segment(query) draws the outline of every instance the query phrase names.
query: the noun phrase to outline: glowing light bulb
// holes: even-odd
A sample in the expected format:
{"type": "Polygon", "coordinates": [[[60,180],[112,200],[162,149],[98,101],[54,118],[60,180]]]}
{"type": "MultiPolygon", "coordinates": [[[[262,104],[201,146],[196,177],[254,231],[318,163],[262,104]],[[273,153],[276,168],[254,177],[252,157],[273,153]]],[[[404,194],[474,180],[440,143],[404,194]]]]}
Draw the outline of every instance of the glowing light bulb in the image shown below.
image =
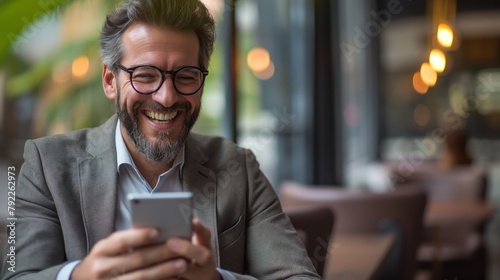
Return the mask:
{"type": "Polygon", "coordinates": [[[424,62],[421,66],[420,73],[421,77],[425,84],[426,84],[430,87],[434,86],[436,84],[437,80],[437,75],[436,71],[432,68],[430,64],[426,62],[424,62]]]}
{"type": "Polygon", "coordinates": [[[444,53],[440,50],[438,49],[434,49],[430,51],[429,62],[432,67],[435,71],[439,73],[443,72],[446,66],[446,57],[444,53]]]}
{"type": "Polygon", "coordinates": [[[421,94],[426,94],[428,90],[428,85],[423,81],[421,77],[420,72],[415,72],[413,76],[413,86],[416,92],[420,93],[421,94]]]}
{"type": "Polygon", "coordinates": [[[438,25],[437,35],[437,39],[440,45],[446,48],[448,48],[452,46],[454,38],[453,30],[452,29],[448,24],[442,23],[438,25]]]}

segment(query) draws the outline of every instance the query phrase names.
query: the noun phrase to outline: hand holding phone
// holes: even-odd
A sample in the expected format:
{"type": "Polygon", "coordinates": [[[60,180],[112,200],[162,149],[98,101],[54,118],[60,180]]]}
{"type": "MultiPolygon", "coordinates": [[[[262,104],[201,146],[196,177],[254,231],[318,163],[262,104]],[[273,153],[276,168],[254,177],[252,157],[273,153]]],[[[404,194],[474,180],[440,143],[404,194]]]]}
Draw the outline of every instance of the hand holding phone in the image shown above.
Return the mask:
{"type": "Polygon", "coordinates": [[[160,234],[159,242],[164,242],[171,237],[178,237],[190,240],[192,233],[192,192],[166,192],[164,193],[142,194],[131,193],[127,197],[129,202],[131,215],[132,227],[147,227],[159,229],[160,234]]]}

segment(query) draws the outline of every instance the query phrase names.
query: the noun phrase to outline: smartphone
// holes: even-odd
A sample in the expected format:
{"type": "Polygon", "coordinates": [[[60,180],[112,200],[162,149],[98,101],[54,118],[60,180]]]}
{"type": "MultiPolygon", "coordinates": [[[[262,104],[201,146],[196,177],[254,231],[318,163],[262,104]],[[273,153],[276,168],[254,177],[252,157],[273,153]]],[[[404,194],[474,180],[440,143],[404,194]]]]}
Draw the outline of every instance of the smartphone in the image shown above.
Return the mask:
{"type": "Polygon", "coordinates": [[[132,193],[127,196],[130,208],[132,227],[139,228],[144,227],[157,228],[160,232],[160,239],[157,243],[164,242],[171,237],[179,237],[191,240],[192,230],[192,198],[193,194],[190,192],[167,192],[165,193],[158,193],[146,194],[132,193]]]}

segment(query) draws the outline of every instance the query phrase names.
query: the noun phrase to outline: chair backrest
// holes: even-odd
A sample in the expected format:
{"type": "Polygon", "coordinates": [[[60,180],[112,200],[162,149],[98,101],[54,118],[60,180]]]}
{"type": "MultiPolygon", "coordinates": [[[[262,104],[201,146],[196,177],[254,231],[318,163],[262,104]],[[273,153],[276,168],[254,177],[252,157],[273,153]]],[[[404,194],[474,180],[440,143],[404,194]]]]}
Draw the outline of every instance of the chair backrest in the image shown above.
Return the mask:
{"type": "Polygon", "coordinates": [[[289,217],[291,222],[305,246],[309,257],[319,275],[323,276],[325,264],[328,254],[329,244],[334,224],[334,214],[329,207],[302,207],[300,208],[286,209],[285,212],[289,217]]]}
{"type": "Polygon", "coordinates": [[[397,188],[413,186],[423,187],[427,192],[429,199],[444,199],[482,201],[486,200],[487,196],[488,180],[486,171],[483,167],[475,165],[465,166],[460,166],[449,168],[440,167],[437,163],[427,162],[417,166],[413,167],[412,171],[407,174],[400,174],[397,168],[397,164],[390,165],[389,172],[393,175],[401,179],[393,186],[397,188]]]}
{"type": "Polygon", "coordinates": [[[382,222],[390,220],[400,224],[402,235],[402,262],[403,266],[401,279],[413,279],[416,269],[416,256],[417,248],[421,240],[423,217],[427,200],[427,196],[424,190],[417,188],[405,188],[400,190],[384,193],[375,193],[336,188],[305,186],[291,182],[285,182],[281,187],[280,192],[283,208],[310,205],[320,206],[325,205],[331,208],[335,214],[335,225],[334,236],[338,233],[349,233],[378,232],[382,222]]]}

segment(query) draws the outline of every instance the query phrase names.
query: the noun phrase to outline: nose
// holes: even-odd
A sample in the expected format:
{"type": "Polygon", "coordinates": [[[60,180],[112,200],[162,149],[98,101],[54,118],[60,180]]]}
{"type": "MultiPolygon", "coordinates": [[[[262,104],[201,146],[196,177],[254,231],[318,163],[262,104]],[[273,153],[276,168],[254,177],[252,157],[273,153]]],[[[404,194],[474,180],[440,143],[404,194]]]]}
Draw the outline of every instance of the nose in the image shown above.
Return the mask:
{"type": "Polygon", "coordinates": [[[166,76],[164,81],[163,83],[157,91],[152,94],[152,98],[157,102],[165,107],[169,107],[173,105],[178,101],[179,95],[176,91],[173,85],[173,82],[170,76],[166,76]]]}

